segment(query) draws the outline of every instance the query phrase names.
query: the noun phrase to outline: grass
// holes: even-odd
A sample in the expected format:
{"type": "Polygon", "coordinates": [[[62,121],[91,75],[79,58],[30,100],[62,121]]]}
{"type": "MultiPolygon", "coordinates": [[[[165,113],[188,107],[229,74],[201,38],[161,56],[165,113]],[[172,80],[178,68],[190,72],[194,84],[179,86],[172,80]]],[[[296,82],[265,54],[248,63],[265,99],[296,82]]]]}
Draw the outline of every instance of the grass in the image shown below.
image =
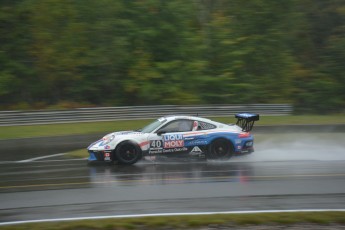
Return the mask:
{"type": "Polygon", "coordinates": [[[86,149],[84,147],[83,149],[79,149],[72,151],[66,153],[65,157],[72,158],[87,158],[89,154],[88,153],[86,149]]]}
{"type": "Polygon", "coordinates": [[[127,218],[114,219],[94,220],[59,222],[27,224],[23,224],[0,227],[0,229],[9,230],[20,230],[29,229],[38,230],[42,229],[51,230],[75,230],[79,229],[98,230],[106,230],[111,229],[115,230],[119,229],[123,230],[146,229],[192,229],[206,227],[227,226],[232,229],[237,226],[241,226],[252,225],[250,226],[265,225],[270,226],[277,225],[311,224],[329,226],[330,228],[332,224],[345,225],[345,212],[296,212],[292,213],[288,212],[283,212],[281,213],[270,213],[248,214],[228,214],[206,215],[177,216],[157,217],[127,218]]]}
{"type": "MultiPolygon", "coordinates": [[[[31,137],[56,136],[66,135],[100,133],[106,133],[114,131],[138,129],[152,121],[152,119],[145,119],[143,120],[131,120],[119,121],[97,122],[80,123],[58,124],[41,125],[15,126],[4,126],[0,127],[0,139],[26,138],[31,137]]],[[[329,115],[325,116],[309,115],[308,116],[304,115],[305,116],[262,116],[256,124],[259,125],[271,125],[294,124],[345,124],[345,115],[329,115]]],[[[234,123],[236,122],[235,118],[227,117],[217,117],[213,120],[226,123],[234,123]]]]}
{"type": "Polygon", "coordinates": [[[57,136],[79,134],[101,133],[105,133],[117,130],[126,130],[137,129],[147,124],[153,120],[133,120],[131,121],[120,121],[98,122],[79,123],[57,124],[39,125],[17,126],[4,126],[0,127],[0,139],[23,138],[34,137],[53,136],[57,136]]]}

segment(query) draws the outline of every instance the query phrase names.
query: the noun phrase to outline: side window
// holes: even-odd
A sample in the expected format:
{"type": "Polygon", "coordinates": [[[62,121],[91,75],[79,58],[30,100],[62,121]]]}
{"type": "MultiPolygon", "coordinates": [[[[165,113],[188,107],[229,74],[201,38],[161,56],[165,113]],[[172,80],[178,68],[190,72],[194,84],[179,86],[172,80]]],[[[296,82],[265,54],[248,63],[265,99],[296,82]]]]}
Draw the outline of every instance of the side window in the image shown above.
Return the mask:
{"type": "Polygon", "coordinates": [[[191,131],[192,129],[192,121],[190,120],[175,120],[173,121],[172,121],[163,127],[159,130],[157,132],[163,131],[167,133],[172,132],[184,132],[191,131]]]}
{"type": "Polygon", "coordinates": [[[204,130],[215,129],[216,127],[215,125],[208,123],[199,121],[198,128],[198,130],[204,130]]]}

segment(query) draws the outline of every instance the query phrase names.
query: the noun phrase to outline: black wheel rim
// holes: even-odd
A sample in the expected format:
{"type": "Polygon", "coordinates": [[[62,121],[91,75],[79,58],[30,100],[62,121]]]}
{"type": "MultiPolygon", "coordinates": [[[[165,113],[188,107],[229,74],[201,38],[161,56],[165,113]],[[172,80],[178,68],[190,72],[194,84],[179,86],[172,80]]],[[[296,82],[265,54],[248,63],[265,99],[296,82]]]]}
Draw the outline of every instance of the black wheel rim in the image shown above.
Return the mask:
{"type": "Polygon", "coordinates": [[[128,162],[132,161],[136,159],[138,155],[138,153],[135,147],[136,146],[130,145],[125,145],[123,146],[122,146],[119,152],[119,154],[122,160],[128,162]]]}
{"type": "Polygon", "coordinates": [[[222,140],[218,140],[213,144],[212,153],[215,158],[219,158],[226,157],[229,155],[229,144],[222,140]]]}

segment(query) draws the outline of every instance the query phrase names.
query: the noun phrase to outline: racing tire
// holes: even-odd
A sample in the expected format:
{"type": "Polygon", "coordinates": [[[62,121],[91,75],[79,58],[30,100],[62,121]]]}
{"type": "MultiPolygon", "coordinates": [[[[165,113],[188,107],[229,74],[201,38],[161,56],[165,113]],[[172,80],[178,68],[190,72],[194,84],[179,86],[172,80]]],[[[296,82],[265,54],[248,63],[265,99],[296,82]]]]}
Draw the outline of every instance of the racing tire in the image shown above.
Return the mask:
{"type": "Polygon", "coordinates": [[[233,146],[229,140],[222,138],[218,138],[220,139],[215,139],[209,146],[207,157],[207,159],[226,160],[230,159],[232,156],[234,152],[234,150],[233,146]]]}
{"type": "Polygon", "coordinates": [[[114,153],[115,157],[119,164],[130,165],[134,164],[135,163],[142,158],[142,152],[140,147],[136,144],[129,141],[123,141],[125,142],[121,142],[116,148],[114,153]]]}

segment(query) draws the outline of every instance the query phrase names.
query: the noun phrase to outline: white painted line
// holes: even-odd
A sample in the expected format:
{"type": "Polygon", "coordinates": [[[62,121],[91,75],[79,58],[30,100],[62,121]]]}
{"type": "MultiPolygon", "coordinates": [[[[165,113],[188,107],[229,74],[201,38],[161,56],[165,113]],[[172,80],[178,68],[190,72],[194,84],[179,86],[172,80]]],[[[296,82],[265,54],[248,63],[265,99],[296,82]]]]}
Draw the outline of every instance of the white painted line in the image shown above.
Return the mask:
{"type": "MultiPolygon", "coordinates": [[[[53,160],[49,160],[37,161],[41,163],[52,162],[61,162],[68,161],[66,162],[75,161],[84,161],[88,159],[87,157],[85,158],[75,158],[67,159],[53,160]]],[[[0,165],[3,164],[12,164],[25,163],[29,163],[33,161],[28,161],[33,159],[27,159],[29,160],[13,161],[0,161],[0,165]]]]}
{"type": "Polygon", "coordinates": [[[49,158],[54,157],[65,155],[67,153],[57,153],[59,154],[48,155],[40,157],[32,158],[24,160],[18,161],[16,162],[19,163],[23,163],[32,162],[38,160],[49,158]]]}
{"type": "Polygon", "coordinates": [[[65,159],[55,160],[51,160],[37,161],[40,162],[44,163],[49,162],[63,162],[68,161],[66,162],[75,161],[84,161],[88,159],[89,158],[72,158],[70,159],[65,159]]]}
{"type": "Polygon", "coordinates": [[[243,211],[236,211],[202,212],[180,213],[165,213],[143,214],[122,215],[104,216],[98,216],[84,217],[66,218],[46,219],[32,220],[16,221],[4,222],[0,223],[0,226],[9,225],[21,224],[34,223],[53,222],[62,221],[71,221],[86,220],[90,220],[118,218],[129,218],[152,217],[175,216],[201,215],[205,215],[224,214],[246,214],[269,213],[282,213],[305,212],[345,212],[345,209],[303,209],[299,210],[265,210],[243,211]]]}
{"type": "Polygon", "coordinates": [[[18,163],[16,161],[0,161],[0,164],[5,164],[18,163]]]}

